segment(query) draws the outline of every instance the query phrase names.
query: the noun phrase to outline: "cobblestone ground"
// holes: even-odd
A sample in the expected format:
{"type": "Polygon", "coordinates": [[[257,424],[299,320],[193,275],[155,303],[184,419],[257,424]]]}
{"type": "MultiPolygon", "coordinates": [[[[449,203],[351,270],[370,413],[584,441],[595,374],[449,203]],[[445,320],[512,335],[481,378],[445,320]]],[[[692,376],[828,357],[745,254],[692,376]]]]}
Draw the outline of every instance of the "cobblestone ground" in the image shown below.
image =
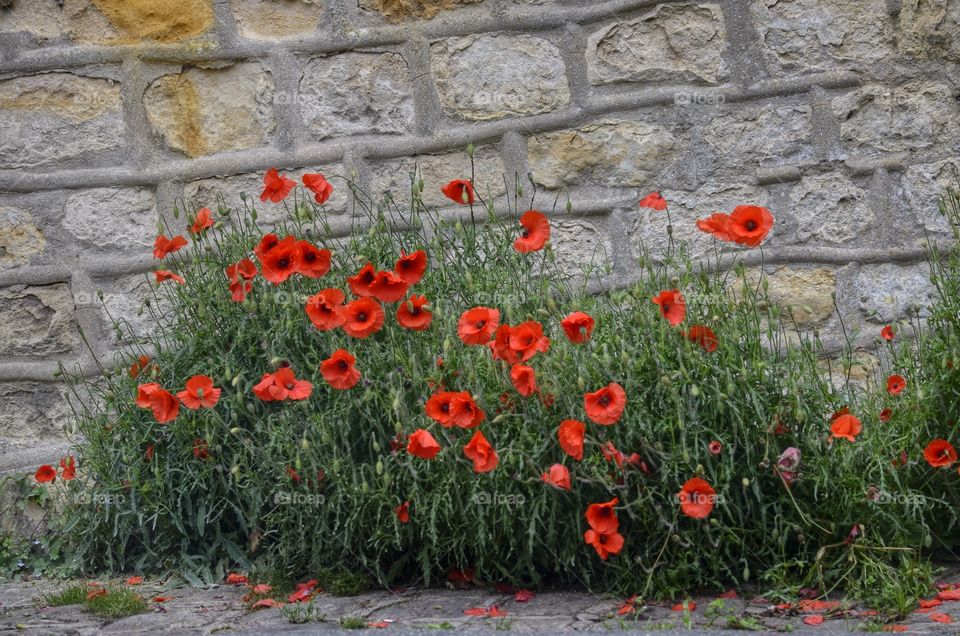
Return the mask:
{"type": "Polygon", "coordinates": [[[521,603],[515,594],[477,589],[414,589],[390,592],[376,591],[353,597],[335,597],[319,594],[308,603],[250,611],[243,599],[246,587],[222,585],[201,589],[148,580],[137,588],[144,598],[167,597],[163,602],[152,602],[148,613],[116,620],[103,619],[83,611],[80,606],[48,607],[43,601],[44,596],[66,584],[43,580],[0,584],[0,633],[37,634],[158,633],[257,633],[338,631],[350,626],[401,633],[448,629],[478,633],[499,630],[549,634],[565,631],[633,630],[660,633],[677,631],[719,634],[728,630],[787,631],[804,634],[867,631],[950,634],[960,632],[960,602],[947,601],[923,611],[914,612],[897,623],[881,626],[873,612],[844,604],[807,601],[806,605],[786,607],[762,598],[723,598],[721,609],[716,596],[693,597],[696,606],[690,612],[674,608],[671,602],[632,607],[621,598],[605,597],[583,592],[542,592],[521,603]]]}

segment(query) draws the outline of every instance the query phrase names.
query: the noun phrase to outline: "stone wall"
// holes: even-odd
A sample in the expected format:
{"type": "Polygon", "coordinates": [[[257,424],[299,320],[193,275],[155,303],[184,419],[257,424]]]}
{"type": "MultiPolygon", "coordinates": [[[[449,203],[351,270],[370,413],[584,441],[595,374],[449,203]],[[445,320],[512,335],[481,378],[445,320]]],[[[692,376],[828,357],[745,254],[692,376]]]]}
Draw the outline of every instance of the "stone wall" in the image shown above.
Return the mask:
{"type": "MultiPolygon", "coordinates": [[[[80,364],[86,374],[97,374],[95,359],[84,352],[81,330],[106,360],[116,346],[95,292],[103,290],[110,312],[147,328],[137,311],[158,220],[169,215],[178,196],[195,206],[210,205],[219,187],[229,203],[258,190],[258,175],[269,166],[355,176],[367,190],[407,189],[407,171],[419,164],[431,203],[446,204],[436,188],[468,170],[464,146],[475,143],[478,187],[493,197],[504,196],[502,174],[530,174],[542,192],[537,206],[549,209],[560,190],[568,193],[573,207],[554,216],[557,249],[579,259],[600,255],[617,281],[637,276],[637,248],[663,240],[663,218],[636,205],[641,195],[658,188],[671,203],[676,232],[702,254],[710,243],[691,228],[696,217],[748,201],[775,211],[777,229],[764,254],[776,298],[794,307],[804,327],[839,335],[831,294],[835,292],[847,325],[865,325],[857,341],[868,348],[881,322],[897,320],[928,300],[930,287],[922,260],[924,235],[945,236],[947,228],[936,212],[938,192],[960,174],[960,0],[716,0],[708,3],[624,0],[2,0],[0,11],[0,457],[24,459],[54,451],[67,408],[54,374],[57,361],[80,364]]],[[[335,181],[334,228],[345,232],[353,211],[341,181],[335,181]]],[[[758,268],[759,252],[745,258],[758,268]]]]}

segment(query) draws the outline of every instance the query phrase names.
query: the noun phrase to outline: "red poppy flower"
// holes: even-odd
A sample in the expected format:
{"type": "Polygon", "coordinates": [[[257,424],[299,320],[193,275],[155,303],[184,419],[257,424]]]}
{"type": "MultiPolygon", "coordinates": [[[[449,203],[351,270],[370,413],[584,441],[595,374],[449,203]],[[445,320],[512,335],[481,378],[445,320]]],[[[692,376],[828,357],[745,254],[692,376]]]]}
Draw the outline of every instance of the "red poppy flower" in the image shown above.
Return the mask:
{"type": "Polygon", "coordinates": [[[177,235],[169,239],[162,235],[158,235],[155,241],[153,255],[158,259],[163,259],[168,255],[177,251],[187,245],[186,239],[182,235],[177,235]]]}
{"type": "Polygon", "coordinates": [[[133,586],[141,585],[144,580],[142,576],[131,576],[126,580],[126,584],[133,586]]]}
{"type": "Polygon", "coordinates": [[[603,534],[611,534],[617,532],[619,526],[619,522],[616,514],[615,507],[619,502],[616,497],[607,502],[590,504],[587,508],[585,515],[587,521],[590,527],[597,532],[603,534]]]}
{"type": "Polygon", "coordinates": [[[372,296],[371,286],[376,277],[376,271],[371,263],[366,263],[357,274],[352,277],[347,278],[348,285],[355,296],[362,297],[368,297],[372,296]]]}
{"type": "Polygon", "coordinates": [[[649,208],[658,211],[664,211],[667,207],[667,201],[661,196],[659,192],[651,192],[640,201],[639,206],[649,208]]]}
{"type": "Polygon", "coordinates": [[[209,459],[210,455],[208,451],[208,444],[205,439],[196,438],[193,443],[193,454],[196,459],[205,460],[209,459]]]}
{"type": "Polygon", "coordinates": [[[168,280],[172,280],[181,285],[185,283],[185,279],[179,275],[168,270],[156,270],[154,273],[156,280],[158,284],[162,283],[168,280]]]}
{"type": "Polygon", "coordinates": [[[179,413],[179,402],[174,395],[164,389],[158,387],[149,394],[149,407],[158,423],[164,424],[175,419],[179,413]]]}
{"type": "Polygon", "coordinates": [[[292,236],[287,236],[275,244],[266,252],[260,258],[262,273],[264,278],[273,284],[278,285],[286,280],[297,271],[297,242],[292,236]]]}
{"type": "Polygon", "coordinates": [[[543,213],[533,210],[528,210],[521,217],[519,222],[523,229],[521,236],[514,241],[514,248],[517,252],[524,253],[528,253],[542,249],[550,237],[550,225],[548,219],[543,213]]]}
{"type": "Polygon", "coordinates": [[[464,448],[464,455],[469,459],[473,461],[475,472],[480,473],[490,472],[498,465],[498,457],[494,449],[489,443],[485,436],[478,430],[464,448]]]}
{"type": "Polygon", "coordinates": [[[440,452],[441,448],[435,438],[427,431],[423,429],[418,429],[411,434],[408,441],[407,450],[408,453],[417,457],[428,460],[432,459],[440,452]]]}
{"type": "Polygon", "coordinates": [[[42,465],[35,471],[35,480],[39,483],[51,483],[55,481],[57,474],[56,469],[49,465],[42,465]]]}
{"type": "Polygon", "coordinates": [[[349,335],[356,338],[363,339],[379,331],[383,326],[385,319],[385,312],[379,303],[371,298],[360,298],[345,305],[339,310],[343,319],[342,329],[349,335]]]}
{"type": "Polygon", "coordinates": [[[610,425],[616,423],[620,418],[626,406],[627,398],[625,391],[618,383],[613,382],[598,390],[584,395],[584,408],[588,417],[594,422],[601,425],[610,425]]]}
{"type": "Polygon", "coordinates": [[[684,297],[679,291],[674,289],[661,291],[659,295],[653,298],[651,301],[659,306],[661,315],[668,321],[671,326],[676,326],[683,322],[686,316],[686,306],[684,297]]]}
{"type": "Polygon", "coordinates": [[[561,325],[569,341],[576,344],[580,344],[584,343],[590,339],[595,323],[594,318],[583,312],[577,311],[568,315],[561,320],[561,325]]]}
{"type": "Polygon", "coordinates": [[[527,321],[514,327],[502,325],[497,329],[494,340],[491,346],[494,359],[504,360],[510,364],[515,364],[528,361],[538,352],[545,352],[549,350],[550,340],[543,333],[542,325],[536,321],[527,321]]]}
{"type": "Polygon", "coordinates": [[[880,334],[882,338],[888,341],[892,341],[895,336],[892,326],[886,325],[881,329],[880,334]]]}
{"type": "Polygon", "coordinates": [[[558,439],[562,449],[575,460],[580,461],[583,459],[584,447],[584,437],[586,429],[586,425],[581,421],[570,419],[562,420],[558,429],[558,439]]]}
{"type": "Polygon", "coordinates": [[[394,512],[399,522],[404,524],[409,523],[410,519],[410,514],[409,510],[410,506],[410,501],[405,501],[395,508],[394,512]]]}
{"type": "Polygon", "coordinates": [[[232,585],[244,585],[248,583],[248,577],[237,573],[229,573],[226,578],[226,583],[232,585]]]}
{"type": "Polygon", "coordinates": [[[185,390],[177,393],[177,396],[186,407],[193,410],[197,410],[201,407],[211,408],[217,404],[221,394],[221,389],[214,387],[212,379],[205,375],[196,375],[187,380],[185,390]]]}
{"type": "Polygon", "coordinates": [[[860,420],[854,416],[848,413],[842,413],[833,420],[831,426],[831,439],[836,438],[842,438],[854,442],[856,436],[862,431],[862,425],[860,420]]]}
{"type": "Polygon", "coordinates": [[[422,295],[412,295],[404,302],[399,305],[396,314],[397,321],[400,326],[415,331],[422,331],[427,329],[431,323],[433,315],[426,307],[428,301],[426,297],[422,295]]]}
{"type": "Polygon", "coordinates": [[[717,350],[718,346],[717,338],[710,328],[702,325],[693,325],[684,334],[688,339],[700,345],[704,351],[711,353],[717,350]]]}
{"type": "Polygon", "coordinates": [[[392,271],[385,270],[376,272],[375,276],[369,287],[370,292],[372,296],[385,303],[397,302],[401,300],[406,296],[409,286],[398,274],[392,271]]]}
{"type": "Polygon", "coordinates": [[[569,471],[566,467],[561,464],[553,464],[548,471],[543,473],[541,477],[542,481],[554,487],[570,491],[572,487],[569,471]]]}
{"type": "Polygon", "coordinates": [[[732,241],[733,239],[728,229],[729,219],[728,215],[721,213],[715,213],[705,219],[697,220],[696,225],[702,232],[711,234],[717,239],[721,241],[732,241]]]}
{"type": "Polygon", "coordinates": [[[263,258],[268,252],[279,244],[280,240],[276,234],[270,233],[263,235],[257,246],[254,249],[254,255],[258,260],[262,260],[263,258]]]}
{"type": "Polygon", "coordinates": [[[465,428],[473,428],[485,419],[485,412],[478,407],[470,393],[465,391],[461,392],[438,391],[429,398],[424,406],[427,416],[448,428],[454,426],[465,428]]]}
{"type": "Polygon", "coordinates": [[[150,395],[156,391],[161,389],[161,387],[158,383],[152,382],[138,385],[138,390],[135,402],[138,407],[143,408],[150,408],[150,395]]]}
{"type": "Polygon", "coordinates": [[[705,480],[695,477],[685,482],[678,494],[681,510],[688,517],[701,519],[709,516],[714,506],[716,492],[705,480]]]}
{"type": "Polygon", "coordinates": [[[356,385],[359,381],[361,377],[360,373],[355,367],[355,357],[343,349],[338,349],[327,359],[322,362],[320,366],[321,373],[324,378],[333,388],[342,390],[349,389],[356,385]]]}
{"type": "Polygon", "coordinates": [[[154,455],[154,445],[149,443],[146,447],[144,455],[145,461],[151,462],[154,455]]]}
{"type": "Polygon", "coordinates": [[[297,272],[309,278],[319,278],[325,275],[329,272],[331,265],[331,252],[326,249],[322,249],[318,248],[306,240],[301,240],[296,243],[294,255],[295,269],[297,272]]]}
{"type": "Polygon", "coordinates": [[[188,227],[188,231],[193,234],[199,234],[214,225],[214,221],[211,216],[211,210],[208,208],[201,208],[197,213],[192,224],[188,227]]]}
{"type": "Polygon", "coordinates": [[[719,455],[722,451],[722,443],[718,441],[714,440],[708,444],[708,451],[713,455],[719,455]]]}
{"type": "Polygon", "coordinates": [[[927,445],[924,451],[924,456],[927,462],[933,467],[948,467],[958,460],[958,456],[957,452],[950,442],[943,439],[935,439],[927,445]]]}
{"type": "Polygon", "coordinates": [[[511,367],[510,374],[511,380],[516,390],[524,397],[528,397],[537,391],[536,377],[534,369],[528,366],[518,364],[511,367]]]}
{"type": "Polygon", "coordinates": [[[296,186],[296,182],[279,174],[277,168],[270,168],[265,174],[263,178],[264,188],[260,197],[261,202],[269,200],[274,203],[278,203],[287,197],[292,189],[296,186]]]}
{"type": "Polygon", "coordinates": [[[427,268],[428,260],[427,253],[423,250],[418,250],[410,254],[402,253],[395,265],[395,272],[409,285],[414,285],[420,281],[423,277],[427,268]]]}
{"type": "Polygon", "coordinates": [[[282,367],[273,373],[265,373],[258,384],[253,387],[253,391],[257,397],[263,401],[302,400],[308,398],[312,392],[312,385],[308,380],[297,380],[291,367],[282,367]]]}
{"type": "Polygon", "coordinates": [[[890,375],[887,380],[887,392],[891,395],[895,396],[900,394],[906,387],[906,379],[899,375],[890,375]]]}
{"type": "Polygon", "coordinates": [[[889,422],[892,416],[892,409],[888,407],[882,410],[879,415],[879,419],[884,423],[889,422]]]}
{"type": "Polygon", "coordinates": [[[302,180],[305,187],[309,190],[314,193],[316,202],[321,205],[325,203],[333,193],[333,187],[326,179],[323,174],[304,174],[302,180]]]}
{"type": "Polygon", "coordinates": [[[134,379],[138,377],[141,372],[145,371],[151,360],[150,356],[146,355],[142,355],[130,366],[128,373],[130,377],[134,379]]]}
{"type": "Polygon", "coordinates": [[[605,444],[601,445],[601,451],[606,462],[614,461],[618,468],[622,468],[625,457],[623,453],[616,448],[612,442],[608,441],[605,444]]]}
{"type": "Polygon", "coordinates": [[[229,287],[232,295],[233,302],[243,302],[248,294],[252,289],[252,284],[250,281],[257,275],[257,266],[249,259],[245,258],[238,262],[230,265],[225,269],[225,273],[230,283],[229,287]]]}
{"type": "Polygon", "coordinates": [[[742,205],[735,208],[729,217],[727,228],[734,242],[754,248],[762,243],[774,225],[774,218],[768,209],[763,207],[750,205],[742,205]]]}
{"type": "Polygon", "coordinates": [[[61,476],[66,482],[74,479],[76,475],[75,457],[71,456],[59,459],[59,463],[61,470],[61,476]]]}
{"type": "Polygon", "coordinates": [[[622,550],[624,543],[624,539],[622,535],[616,532],[607,534],[600,533],[592,529],[586,531],[584,535],[584,539],[587,544],[593,546],[602,560],[606,560],[611,555],[616,555],[622,550]]]}
{"type": "Polygon", "coordinates": [[[305,311],[312,324],[319,330],[328,331],[342,326],[344,319],[342,308],[345,297],[344,293],[338,289],[329,288],[323,290],[307,299],[305,311]]]}
{"type": "Polygon", "coordinates": [[[459,204],[473,204],[475,200],[475,193],[472,183],[468,180],[462,180],[459,179],[451,181],[440,189],[446,197],[459,204]]]}
{"type": "Polygon", "coordinates": [[[499,325],[500,314],[499,310],[485,307],[475,307],[466,311],[459,317],[457,330],[460,338],[466,345],[484,345],[488,343],[499,325]]]}

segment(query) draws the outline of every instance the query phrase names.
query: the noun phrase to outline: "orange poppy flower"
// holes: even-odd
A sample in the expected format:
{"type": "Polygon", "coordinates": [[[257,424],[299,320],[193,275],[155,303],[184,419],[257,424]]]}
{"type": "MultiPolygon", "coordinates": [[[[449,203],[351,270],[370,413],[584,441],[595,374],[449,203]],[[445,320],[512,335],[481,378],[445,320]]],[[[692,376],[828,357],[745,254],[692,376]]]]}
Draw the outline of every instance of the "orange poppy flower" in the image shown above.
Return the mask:
{"type": "Polygon", "coordinates": [[[902,376],[894,374],[888,377],[887,380],[887,392],[891,395],[895,396],[900,394],[906,387],[906,380],[902,376]]]}
{"type": "Polygon", "coordinates": [[[385,303],[391,303],[400,301],[406,296],[409,286],[398,274],[393,271],[384,270],[376,272],[375,276],[369,287],[370,292],[372,296],[385,303]]]}
{"type": "Polygon", "coordinates": [[[409,510],[410,506],[410,501],[405,501],[395,508],[394,512],[399,522],[404,524],[409,523],[410,519],[410,514],[409,510]]]}
{"type": "Polygon", "coordinates": [[[164,389],[158,387],[149,394],[149,407],[158,423],[164,424],[173,420],[179,415],[179,402],[174,395],[164,389]]]}
{"type": "Polygon", "coordinates": [[[499,310],[485,307],[475,307],[466,311],[459,317],[457,331],[460,338],[466,345],[484,345],[488,343],[499,325],[500,314],[499,310]]]}
{"type": "Polygon", "coordinates": [[[731,242],[733,239],[728,229],[729,219],[728,215],[721,213],[715,213],[705,219],[697,220],[696,225],[702,232],[712,234],[717,240],[731,242]]]}
{"type": "Polygon", "coordinates": [[[569,471],[566,467],[561,464],[553,464],[548,470],[541,475],[541,480],[554,487],[570,491],[572,487],[569,471]]]}
{"type": "Polygon", "coordinates": [[[253,387],[254,394],[263,401],[303,400],[308,398],[312,392],[312,385],[309,381],[297,379],[290,367],[282,367],[273,373],[265,373],[258,384],[253,387]]]}
{"type": "Polygon", "coordinates": [[[168,255],[177,251],[187,245],[186,239],[182,235],[177,235],[169,239],[162,235],[158,235],[155,241],[153,253],[156,259],[163,259],[168,255]]]}
{"type": "Polygon", "coordinates": [[[888,341],[892,341],[895,336],[892,326],[886,325],[881,329],[880,334],[883,339],[888,341]]]}
{"type": "Polygon", "coordinates": [[[490,444],[482,432],[477,431],[468,443],[464,448],[464,455],[473,461],[475,472],[480,473],[490,472],[498,465],[498,457],[494,449],[490,444]]]}
{"type": "Polygon", "coordinates": [[[570,419],[562,420],[558,429],[558,439],[562,449],[575,460],[580,461],[583,459],[584,447],[584,437],[586,429],[586,425],[581,421],[570,419]]]}
{"type": "Polygon", "coordinates": [[[516,390],[524,397],[528,397],[537,391],[536,378],[534,368],[527,366],[518,364],[512,366],[510,372],[511,380],[516,390]]]}
{"type": "Polygon", "coordinates": [[[543,333],[542,325],[536,321],[527,321],[514,327],[502,324],[497,330],[491,347],[494,359],[504,360],[510,364],[515,364],[528,361],[538,352],[545,352],[549,350],[550,340],[543,333]]]}
{"type": "Polygon", "coordinates": [[[61,469],[61,477],[66,481],[70,481],[74,479],[76,475],[76,469],[75,458],[71,456],[59,459],[59,465],[61,469]]]}
{"type": "Polygon", "coordinates": [[[689,330],[684,333],[685,337],[694,342],[700,345],[703,350],[709,353],[716,351],[718,347],[718,341],[713,331],[708,327],[701,325],[692,325],[689,330]]]}
{"type": "Polygon", "coordinates": [[[854,442],[856,436],[862,431],[862,425],[860,420],[854,416],[848,413],[843,413],[832,420],[831,429],[831,439],[836,438],[842,438],[854,442]]]}
{"type": "Polygon", "coordinates": [[[226,578],[226,583],[233,585],[244,585],[248,583],[248,577],[237,573],[229,573],[226,578]]]}
{"type": "Polygon", "coordinates": [[[594,422],[601,425],[612,425],[619,420],[626,406],[627,398],[625,391],[618,383],[613,382],[598,390],[584,395],[584,408],[588,417],[594,422]]]}
{"type": "Polygon", "coordinates": [[[429,460],[434,458],[440,452],[441,448],[435,438],[427,431],[423,429],[418,429],[410,435],[406,451],[410,454],[420,458],[429,460]]]}
{"type": "Polygon", "coordinates": [[[299,273],[309,278],[319,278],[325,275],[329,272],[331,265],[331,254],[330,250],[318,248],[306,240],[301,240],[296,242],[295,250],[294,254],[295,270],[299,273]]]}
{"type": "Polygon", "coordinates": [[[671,326],[676,326],[683,322],[686,316],[686,305],[684,297],[677,289],[672,290],[664,290],[657,296],[652,298],[652,302],[659,306],[661,315],[668,321],[671,326]]]}
{"type": "Polygon", "coordinates": [[[678,495],[681,510],[686,516],[699,519],[706,518],[713,509],[716,497],[716,493],[709,483],[695,476],[684,483],[678,495]]]}
{"type": "Polygon", "coordinates": [[[400,326],[415,331],[422,331],[427,329],[431,323],[433,315],[426,307],[428,301],[426,297],[422,295],[412,295],[404,302],[399,305],[396,314],[397,321],[400,326]]]}
{"type": "Polygon", "coordinates": [[[594,319],[589,315],[583,312],[578,311],[570,314],[562,319],[561,325],[569,341],[576,344],[580,344],[584,343],[590,339],[595,323],[594,319]]]}
{"type": "Polygon", "coordinates": [[[145,371],[151,360],[150,356],[146,355],[142,355],[130,366],[128,373],[130,377],[134,379],[138,377],[141,372],[145,371]]]}
{"type": "Polygon", "coordinates": [[[619,525],[619,521],[616,514],[615,507],[620,501],[616,497],[607,502],[590,504],[587,508],[585,514],[586,519],[590,527],[597,532],[603,534],[611,534],[617,532],[619,525]]]}
{"type": "Polygon", "coordinates": [[[879,414],[879,418],[881,422],[886,423],[892,418],[893,411],[889,408],[884,408],[879,414]]]}
{"type": "Polygon", "coordinates": [[[245,258],[235,263],[230,265],[225,269],[225,273],[230,283],[229,287],[232,294],[232,300],[236,302],[243,302],[246,296],[252,289],[252,284],[250,281],[257,275],[257,266],[249,259],[245,258]]]}
{"type": "Polygon", "coordinates": [[[286,280],[297,271],[297,241],[291,236],[287,236],[274,245],[260,257],[262,274],[265,279],[274,284],[278,285],[286,280]]]}
{"type": "Polygon", "coordinates": [[[485,417],[485,412],[478,407],[470,393],[466,391],[458,392],[440,391],[433,394],[426,402],[425,409],[427,416],[448,428],[454,426],[465,428],[473,428],[480,424],[485,417]]]}
{"type": "Polygon", "coordinates": [[[156,270],[154,273],[156,280],[158,284],[162,283],[168,280],[172,280],[181,285],[185,283],[185,279],[179,275],[168,270],[156,270]]]}
{"type": "Polygon", "coordinates": [[[379,303],[371,298],[360,298],[345,305],[339,310],[343,319],[342,329],[349,335],[356,338],[363,339],[379,331],[383,326],[385,319],[385,312],[379,303]]]}
{"type": "Polygon", "coordinates": [[[924,456],[927,462],[934,468],[949,467],[958,460],[958,453],[949,441],[942,439],[935,439],[927,445],[924,451],[924,456]]]}
{"type": "Polygon", "coordinates": [[[475,200],[475,193],[471,181],[458,179],[451,181],[440,189],[446,197],[459,204],[473,204],[475,200]]]}
{"type": "Polygon", "coordinates": [[[188,231],[193,234],[199,234],[214,225],[214,221],[211,216],[211,210],[208,208],[201,208],[197,213],[192,224],[188,227],[188,231]]]}
{"type": "Polygon", "coordinates": [[[135,402],[138,407],[143,408],[150,408],[150,395],[161,388],[160,384],[153,382],[138,385],[137,391],[137,396],[135,402]]]}
{"type": "Polygon", "coordinates": [[[265,174],[263,178],[264,188],[260,197],[261,202],[269,200],[274,203],[278,203],[287,197],[292,189],[296,186],[296,182],[279,174],[277,168],[270,168],[265,174]]]}
{"type": "Polygon", "coordinates": [[[640,201],[639,206],[649,208],[658,211],[664,211],[667,207],[667,201],[661,196],[659,192],[651,192],[640,201]]]}
{"type": "Polygon", "coordinates": [[[414,285],[422,279],[425,273],[428,262],[427,253],[423,250],[418,250],[410,254],[402,253],[395,265],[395,272],[409,285],[414,285]]]}
{"type": "Polygon", "coordinates": [[[312,324],[319,330],[328,331],[342,326],[344,319],[342,308],[345,297],[344,293],[339,289],[327,288],[308,298],[305,307],[305,311],[312,324]]]}
{"type": "Polygon", "coordinates": [[[56,469],[49,465],[41,465],[36,471],[34,476],[36,481],[39,483],[51,483],[55,481],[57,474],[56,469]]]}
{"type": "Polygon", "coordinates": [[[548,219],[543,213],[533,210],[528,210],[520,218],[520,225],[524,228],[520,237],[515,240],[513,246],[516,251],[522,253],[528,253],[542,249],[550,237],[550,225],[548,219]]]}
{"type": "Polygon", "coordinates": [[[376,277],[376,271],[371,263],[366,263],[357,274],[352,277],[347,278],[347,281],[353,294],[359,297],[372,297],[371,286],[376,277]]]}
{"type": "Polygon", "coordinates": [[[767,208],[749,205],[742,205],[735,208],[729,217],[726,228],[734,242],[754,248],[762,243],[774,225],[774,218],[767,208]]]}
{"type": "Polygon", "coordinates": [[[333,193],[333,187],[326,179],[323,174],[304,174],[302,180],[305,187],[309,190],[314,193],[316,202],[321,205],[325,203],[333,193]]]}
{"type": "Polygon", "coordinates": [[[195,375],[187,381],[185,390],[177,393],[177,396],[186,407],[192,410],[196,410],[201,407],[211,408],[217,404],[221,394],[221,389],[214,387],[212,379],[205,375],[195,375]]]}
{"type": "Polygon", "coordinates": [[[322,362],[320,366],[321,373],[323,377],[333,388],[342,390],[349,389],[356,385],[359,381],[361,377],[360,373],[355,367],[355,357],[343,349],[338,349],[327,359],[322,362]]]}
{"type": "Polygon", "coordinates": [[[607,534],[601,533],[591,529],[586,531],[584,535],[584,539],[587,544],[593,546],[602,560],[606,560],[611,555],[616,555],[622,550],[624,543],[624,539],[622,535],[616,532],[607,534]]]}

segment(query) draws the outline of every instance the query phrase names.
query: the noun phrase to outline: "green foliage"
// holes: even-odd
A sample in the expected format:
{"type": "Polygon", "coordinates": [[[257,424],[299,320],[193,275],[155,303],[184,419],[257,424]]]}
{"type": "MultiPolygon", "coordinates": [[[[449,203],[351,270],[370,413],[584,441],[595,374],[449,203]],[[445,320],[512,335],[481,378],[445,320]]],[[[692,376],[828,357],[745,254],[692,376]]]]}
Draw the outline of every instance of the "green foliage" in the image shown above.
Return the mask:
{"type": "Polygon", "coordinates": [[[43,601],[46,606],[56,607],[83,604],[86,600],[88,590],[87,586],[80,584],[74,584],[55,592],[45,596],[43,601]]]}
{"type": "Polygon", "coordinates": [[[127,587],[114,587],[107,589],[105,594],[99,595],[89,595],[83,600],[84,610],[101,617],[115,619],[131,616],[149,611],[149,605],[139,594],[127,587]]]}

